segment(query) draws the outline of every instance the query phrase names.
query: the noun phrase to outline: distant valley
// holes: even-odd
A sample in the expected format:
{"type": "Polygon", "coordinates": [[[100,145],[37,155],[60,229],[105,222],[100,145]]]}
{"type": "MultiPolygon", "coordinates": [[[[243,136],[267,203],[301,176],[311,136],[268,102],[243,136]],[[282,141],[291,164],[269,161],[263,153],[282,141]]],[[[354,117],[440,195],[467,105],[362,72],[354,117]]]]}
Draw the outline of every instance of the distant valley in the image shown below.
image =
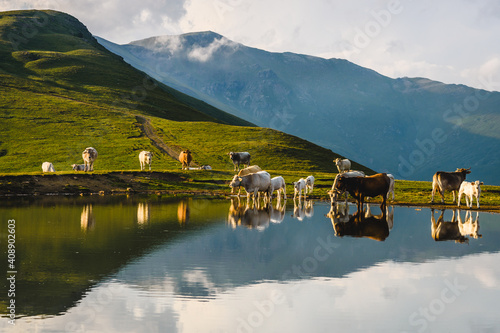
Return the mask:
{"type": "Polygon", "coordinates": [[[479,179],[489,184],[499,184],[500,148],[500,93],[476,89],[461,85],[449,85],[423,78],[403,78],[393,79],[341,59],[326,59],[291,53],[272,53],[238,44],[212,32],[202,32],[176,36],[160,36],[120,45],[98,38],[99,43],[120,56],[128,63],[167,85],[259,126],[274,128],[316,143],[378,171],[394,173],[399,179],[430,180],[437,170],[452,171],[460,167],[472,167],[470,180],[479,179]]]}

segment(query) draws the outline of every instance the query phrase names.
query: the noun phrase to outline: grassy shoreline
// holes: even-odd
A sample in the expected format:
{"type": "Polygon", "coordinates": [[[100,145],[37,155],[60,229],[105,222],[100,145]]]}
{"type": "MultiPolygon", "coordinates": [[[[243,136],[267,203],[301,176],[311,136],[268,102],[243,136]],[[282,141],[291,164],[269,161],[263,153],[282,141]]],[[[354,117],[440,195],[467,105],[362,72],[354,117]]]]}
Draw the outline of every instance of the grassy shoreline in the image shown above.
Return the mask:
{"type": "MultiPolygon", "coordinates": [[[[220,170],[207,171],[197,170],[182,171],[177,169],[160,171],[97,171],[90,173],[63,172],[47,173],[36,172],[28,173],[8,173],[0,174],[0,197],[51,195],[107,195],[140,193],[164,195],[181,195],[223,197],[227,197],[231,194],[228,184],[234,175],[234,171],[220,170]]],[[[457,206],[452,204],[452,194],[447,192],[445,196],[445,204],[440,204],[440,197],[436,197],[436,203],[431,205],[431,182],[397,180],[395,187],[395,200],[387,203],[402,206],[431,207],[437,209],[452,209],[457,206]]],[[[500,186],[483,185],[480,202],[481,206],[480,211],[500,213],[500,186]]],[[[327,193],[331,188],[336,173],[312,173],[316,179],[313,194],[308,197],[318,200],[330,201],[327,193]]],[[[293,199],[293,189],[292,182],[308,175],[293,171],[278,171],[268,170],[272,176],[282,175],[287,183],[287,194],[289,199],[293,199]]],[[[380,198],[375,198],[368,201],[374,203],[381,202],[380,198]]],[[[461,208],[466,209],[464,197],[462,198],[461,208]]],[[[472,209],[476,210],[475,202],[472,209]]]]}

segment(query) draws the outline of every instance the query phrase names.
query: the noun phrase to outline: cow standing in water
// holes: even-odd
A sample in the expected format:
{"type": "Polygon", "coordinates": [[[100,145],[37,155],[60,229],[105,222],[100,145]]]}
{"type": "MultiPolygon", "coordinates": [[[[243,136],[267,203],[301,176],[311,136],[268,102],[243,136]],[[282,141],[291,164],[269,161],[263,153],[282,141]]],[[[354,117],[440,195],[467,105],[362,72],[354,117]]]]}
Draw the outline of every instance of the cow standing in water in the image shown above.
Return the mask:
{"type": "Polygon", "coordinates": [[[437,190],[441,196],[441,201],[444,205],[444,191],[452,191],[453,195],[453,204],[457,203],[456,202],[456,197],[455,193],[459,194],[458,192],[462,183],[465,179],[467,174],[471,173],[470,169],[461,168],[456,170],[455,172],[447,172],[439,171],[435,173],[433,177],[432,190],[432,198],[431,203],[434,203],[434,197],[437,190]]]}
{"type": "Polygon", "coordinates": [[[82,153],[82,157],[84,161],[84,171],[93,171],[93,166],[94,162],[98,155],[97,151],[95,148],[91,147],[87,147],[82,153]]]}

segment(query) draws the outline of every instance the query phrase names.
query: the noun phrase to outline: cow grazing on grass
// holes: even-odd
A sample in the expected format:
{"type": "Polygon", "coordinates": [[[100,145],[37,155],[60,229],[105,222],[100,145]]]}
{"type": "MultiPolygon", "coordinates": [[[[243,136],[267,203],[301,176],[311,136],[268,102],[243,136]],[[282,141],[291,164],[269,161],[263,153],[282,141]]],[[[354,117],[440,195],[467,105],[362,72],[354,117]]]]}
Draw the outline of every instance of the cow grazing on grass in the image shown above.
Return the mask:
{"type": "Polygon", "coordinates": [[[234,171],[240,170],[239,169],[240,164],[243,164],[249,166],[251,157],[249,153],[247,152],[230,152],[229,155],[231,160],[232,160],[234,167],[234,171]]]}
{"type": "Polygon", "coordinates": [[[42,171],[45,172],[55,172],[55,169],[52,163],[50,162],[43,162],[42,165],[42,171]]]}
{"type": "Polygon", "coordinates": [[[484,184],[478,180],[474,182],[471,182],[463,181],[460,186],[458,196],[458,206],[460,206],[462,194],[466,195],[465,196],[466,202],[467,207],[472,208],[473,200],[475,196],[477,202],[477,206],[478,210],[480,207],[479,200],[480,200],[481,188],[480,186],[484,184]]]}
{"type": "Polygon", "coordinates": [[[179,155],[179,161],[181,162],[182,166],[182,170],[188,170],[189,168],[189,166],[192,160],[191,152],[188,150],[183,150],[179,155]]]}
{"type": "Polygon", "coordinates": [[[254,195],[253,199],[255,204],[255,199],[259,192],[267,193],[271,185],[271,178],[269,173],[265,171],[259,171],[259,172],[240,177],[236,175],[231,182],[229,186],[233,188],[241,186],[244,188],[247,193],[247,202],[250,198],[251,193],[254,195]]]}
{"type": "Polygon", "coordinates": [[[144,171],[147,164],[149,167],[150,172],[151,170],[151,165],[152,161],[153,153],[148,151],[141,151],[139,155],[139,159],[140,163],[141,171],[144,171]]]}
{"type": "Polygon", "coordinates": [[[306,181],[302,178],[295,182],[293,183],[294,187],[294,200],[297,196],[297,193],[300,201],[301,199],[302,192],[304,192],[304,197],[305,195],[306,181]]]}
{"type": "Polygon", "coordinates": [[[84,170],[85,172],[89,171],[93,171],[93,166],[98,154],[96,149],[92,147],[87,147],[82,153],[82,157],[84,161],[84,170]]]}
{"type": "Polygon", "coordinates": [[[274,191],[278,191],[278,199],[281,199],[281,193],[283,193],[283,196],[285,200],[287,199],[286,194],[286,184],[284,179],[282,176],[278,176],[271,179],[271,184],[268,192],[269,196],[269,200],[272,200],[272,196],[274,192],[274,191]]]}
{"type": "Polygon", "coordinates": [[[83,164],[72,164],[72,170],[75,171],[85,171],[85,165],[83,164]]]}
{"type": "Polygon", "coordinates": [[[315,179],[314,176],[310,175],[305,180],[306,184],[305,191],[305,196],[308,193],[312,193],[314,187],[314,183],[315,179]]]}
{"type": "Polygon", "coordinates": [[[465,180],[467,174],[471,173],[470,168],[466,169],[462,168],[457,170],[454,172],[447,172],[439,171],[435,173],[433,177],[432,190],[432,198],[431,203],[434,203],[434,197],[437,190],[441,196],[441,202],[444,203],[444,191],[452,191],[453,195],[453,204],[457,203],[456,202],[456,197],[455,193],[459,191],[461,183],[465,180]]]}
{"type": "Polygon", "coordinates": [[[351,160],[338,158],[334,160],[333,161],[337,167],[339,173],[343,173],[351,170],[351,162],[349,161],[351,160]]]}
{"type": "Polygon", "coordinates": [[[356,199],[357,203],[358,211],[361,211],[365,197],[375,197],[379,195],[383,196],[383,201],[381,207],[385,209],[386,205],[387,194],[390,186],[390,179],[385,172],[371,176],[365,177],[345,177],[341,175],[337,180],[335,191],[336,190],[343,192],[347,191],[352,196],[356,199]]]}

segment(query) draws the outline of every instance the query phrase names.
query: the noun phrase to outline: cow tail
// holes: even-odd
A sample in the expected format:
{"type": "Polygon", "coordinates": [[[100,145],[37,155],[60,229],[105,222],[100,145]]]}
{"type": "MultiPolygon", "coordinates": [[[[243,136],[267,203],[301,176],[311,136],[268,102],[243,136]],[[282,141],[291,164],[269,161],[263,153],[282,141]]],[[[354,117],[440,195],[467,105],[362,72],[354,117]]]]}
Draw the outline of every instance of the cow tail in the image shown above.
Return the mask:
{"type": "Polygon", "coordinates": [[[433,176],[433,182],[432,187],[434,194],[437,188],[439,194],[442,194],[442,185],[440,181],[440,178],[437,173],[433,176]]]}

